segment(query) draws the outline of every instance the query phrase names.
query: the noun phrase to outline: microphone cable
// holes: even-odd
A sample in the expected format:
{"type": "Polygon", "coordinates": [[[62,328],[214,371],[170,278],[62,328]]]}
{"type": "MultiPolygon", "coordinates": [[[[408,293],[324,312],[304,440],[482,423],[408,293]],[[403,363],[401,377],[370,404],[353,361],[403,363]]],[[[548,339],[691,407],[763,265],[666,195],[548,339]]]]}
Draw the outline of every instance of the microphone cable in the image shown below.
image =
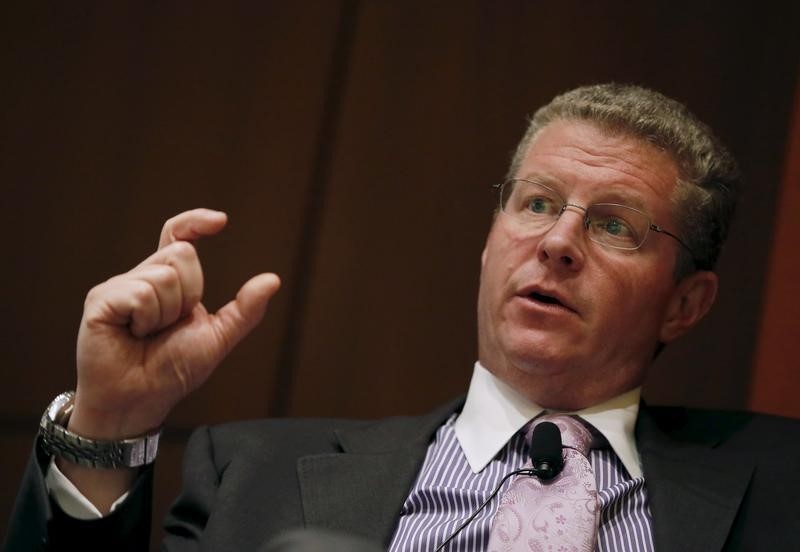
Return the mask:
{"type": "Polygon", "coordinates": [[[553,422],[542,422],[535,427],[531,436],[531,442],[529,454],[532,464],[532,468],[524,468],[513,471],[505,475],[492,492],[469,517],[460,524],[433,552],[439,552],[455,538],[485,507],[497,494],[505,481],[515,475],[535,476],[545,481],[553,478],[559,474],[563,468],[562,443],[560,429],[553,422]]]}
{"type": "Polygon", "coordinates": [[[450,536],[435,549],[434,552],[439,552],[448,544],[474,519],[499,491],[503,483],[510,477],[516,475],[527,475],[532,476],[536,474],[533,469],[522,469],[513,471],[504,476],[503,478],[490,495],[475,511],[471,516],[461,523],[456,530],[452,532],[450,536]]]}

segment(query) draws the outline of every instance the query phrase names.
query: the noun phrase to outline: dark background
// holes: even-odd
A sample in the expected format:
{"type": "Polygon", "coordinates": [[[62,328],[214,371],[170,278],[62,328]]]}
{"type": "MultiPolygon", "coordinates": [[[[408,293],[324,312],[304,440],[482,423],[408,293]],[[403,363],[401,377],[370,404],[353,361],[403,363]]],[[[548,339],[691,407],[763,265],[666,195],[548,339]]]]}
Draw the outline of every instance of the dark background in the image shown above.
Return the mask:
{"type": "MultiPolygon", "coordinates": [[[[223,364],[203,389],[181,404],[168,421],[158,466],[156,516],[159,520],[179,485],[178,466],[187,432],[197,425],[261,416],[378,416],[421,412],[465,390],[475,358],[475,306],[480,254],[494,204],[489,186],[501,179],[529,114],[555,94],[577,85],[612,80],[645,84],[685,102],[724,138],[749,176],[739,215],[719,267],[722,283],[717,307],[696,332],[668,348],[653,368],[645,396],[652,402],[729,408],[764,407],[750,398],[781,181],[790,183],[787,150],[798,65],[800,16],[793,3],[736,2],[336,1],[309,2],[122,2],[4,3],[0,8],[0,169],[4,250],[0,424],[2,436],[0,519],[5,521],[43,409],[58,392],[74,387],[74,342],[86,291],[96,283],[131,267],[154,250],[163,220],[183,210],[203,205],[227,211],[230,228],[199,246],[206,271],[206,302],[212,310],[226,302],[252,273],[277,271],[285,282],[262,324],[223,364]]],[[[795,239],[780,254],[796,256],[795,239]]],[[[796,376],[787,393],[800,392],[796,376]]]]}

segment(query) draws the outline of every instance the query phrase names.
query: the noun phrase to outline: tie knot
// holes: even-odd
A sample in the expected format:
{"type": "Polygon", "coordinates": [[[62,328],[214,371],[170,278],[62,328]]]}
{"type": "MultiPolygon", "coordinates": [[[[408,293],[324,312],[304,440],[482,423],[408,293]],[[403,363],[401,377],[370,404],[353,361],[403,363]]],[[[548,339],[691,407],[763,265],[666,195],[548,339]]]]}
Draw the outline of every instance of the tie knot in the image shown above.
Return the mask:
{"type": "Polygon", "coordinates": [[[550,422],[556,425],[560,431],[563,446],[575,449],[587,457],[595,440],[590,430],[579,417],[570,415],[558,414],[539,416],[530,425],[526,433],[526,439],[530,444],[534,428],[543,422],[550,422]]]}

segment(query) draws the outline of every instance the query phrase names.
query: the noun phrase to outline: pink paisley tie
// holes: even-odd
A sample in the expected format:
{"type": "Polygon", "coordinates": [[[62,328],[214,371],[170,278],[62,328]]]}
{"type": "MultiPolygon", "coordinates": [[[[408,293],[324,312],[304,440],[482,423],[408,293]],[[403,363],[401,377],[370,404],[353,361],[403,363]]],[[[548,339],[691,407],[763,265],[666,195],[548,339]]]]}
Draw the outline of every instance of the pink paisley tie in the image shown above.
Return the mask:
{"type": "MultiPolygon", "coordinates": [[[[526,437],[530,441],[533,428],[541,422],[548,421],[557,425],[561,431],[563,447],[564,467],[560,474],[548,481],[542,481],[537,477],[521,475],[516,476],[509,488],[501,495],[499,509],[493,520],[489,541],[488,552],[593,552],[599,520],[596,484],[594,474],[587,457],[594,437],[578,418],[565,415],[547,415],[536,419],[529,426],[526,437]]],[[[533,467],[529,459],[525,467],[533,467]]]]}

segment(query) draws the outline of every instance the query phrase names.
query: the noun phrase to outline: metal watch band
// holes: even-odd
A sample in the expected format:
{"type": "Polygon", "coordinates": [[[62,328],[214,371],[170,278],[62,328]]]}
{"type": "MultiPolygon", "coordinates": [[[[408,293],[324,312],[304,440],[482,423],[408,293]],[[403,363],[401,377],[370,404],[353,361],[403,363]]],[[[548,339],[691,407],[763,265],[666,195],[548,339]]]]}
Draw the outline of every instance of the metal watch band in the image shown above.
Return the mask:
{"type": "Polygon", "coordinates": [[[65,429],[74,404],[74,391],[67,391],[59,395],[46,409],[41,419],[39,433],[42,447],[48,454],[61,457],[71,462],[88,467],[101,468],[137,467],[149,464],[155,460],[161,431],[157,431],[142,437],[115,441],[87,439],[65,429]]]}

